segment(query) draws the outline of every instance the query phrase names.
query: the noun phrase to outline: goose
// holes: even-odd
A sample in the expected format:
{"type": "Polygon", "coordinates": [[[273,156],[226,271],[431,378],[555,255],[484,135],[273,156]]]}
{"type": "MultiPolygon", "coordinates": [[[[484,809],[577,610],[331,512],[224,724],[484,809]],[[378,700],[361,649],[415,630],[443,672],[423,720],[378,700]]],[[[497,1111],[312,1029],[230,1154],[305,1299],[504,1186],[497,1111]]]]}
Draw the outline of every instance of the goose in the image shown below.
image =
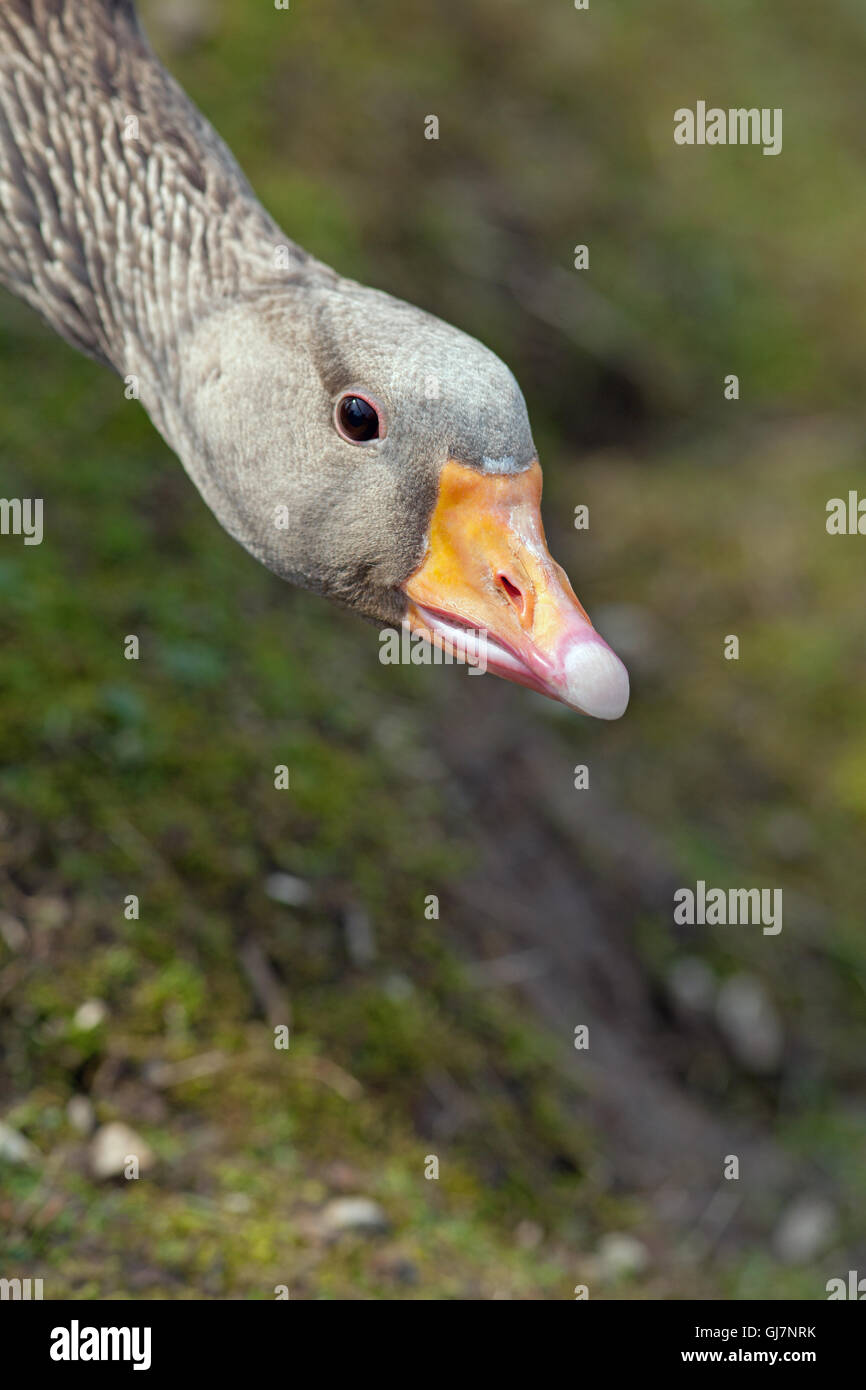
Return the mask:
{"type": "Polygon", "coordinates": [[[421,309],[341,276],[290,240],[262,207],[227,147],[154,55],[130,0],[0,0],[0,282],[38,311],[68,343],[121,375],[226,531],[280,578],[334,600],[376,624],[405,630],[459,658],[483,646],[486,669],[591,716],[616,720],[626,709],[630,687],[625,667],[597,632],[547,547],[540,512],[542,477],[523,396],[509,368],[480,342],[421,309]]]}

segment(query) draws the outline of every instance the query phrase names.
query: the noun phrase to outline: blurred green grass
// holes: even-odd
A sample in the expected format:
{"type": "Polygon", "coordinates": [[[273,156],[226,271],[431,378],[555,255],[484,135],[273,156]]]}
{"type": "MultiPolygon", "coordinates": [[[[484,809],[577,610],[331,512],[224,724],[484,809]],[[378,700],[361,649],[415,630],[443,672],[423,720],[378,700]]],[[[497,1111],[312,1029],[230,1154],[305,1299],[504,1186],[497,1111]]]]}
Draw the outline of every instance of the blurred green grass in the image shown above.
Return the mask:
{"type": "MultiPolygon", "coordinates": [[[[640,1195],[611,1185],[599,1160],[611,1139],[583,1116],[580,1086],[518,995],[472,989],[447,910],[449,885],[471,864],[469,825],[436,755],[456,671],[380,668],[373,631],[261,571],[219,528],[120,383],[57,343],[24,308],[5,298],[0,334],[2,493],[45,497],[46,537],[37,557],[5,540],[0,555],[0,790],[4,910],[28,925],[28,952],[0,954],[4,1118],[32,1138],[43,1160],[0,1174],[2,1264],[45,1277],[47,1297],[271,1297],[275,1283],[314,1297],[568,1297],[606,1230],[638,1230],[655,1253],[648,1272],[630,1280],[594,1274],[593,1297],[819,1297],[838,1260],[863,1243],[864,815],[862,560],[856,539],[826,537],[823,505],[863,477],[861,332],[866,291],[854,234],[863,224],[863,17],[855,5],[628,3],[579,15],[567,5],[322,3],[277,13],[264,7],[192,6],[188,44],[158,4],[142,7],[158,50],[232,147],[269,210],[302,245],[348,274],[411,299],[481,337],[511,364],[525,388],[545,470],[545,517],[552,545],[591,613],[630,604],[654,638],[650,657],[635,659],[633,706],[615,728],[559,717],[515,689],[506,694],[523,719],[547,723],[569,759],[602,766],[622,805],[661,835],[683,872],[725,883],[782,882],[793,911],[771,952],[760,934],[698,947],[721,978],[746,968],[765,985],[785,1025],[790,1055],[783,1085],[755,1080],[696,1057],[690,1082],[706,1099],[771,1130],[834,1193],[845,1235],[825,1266],[788,1267],[758,1243],[695,1269],[653,1226],[640,1195]],[[751,149],[677,151],[671,138],[673,108],[696,101],[785,108],[785,147],[776,160],[751,149]],[[92,1095],[98,1118],[134,1122],[158,1156],[153,1177],[117,1188],[94,1185],[65,1107],[81,1091],[92,1095]],[[394,1224],[385,1241],[324,1241],[309,1224],[326,1197],[347,1187],[376,1197],[394,1224]],[[291,1053],[276,1054],[239,952],[252,934],[293,1005],[291,1053]],[[471,1115],[452,1142],[428,1137],[429,1079],[454,1089],[471,1115]],[[146,1069],[218,1049],[225,1060],[215,1075],[160,1090],[146,1069]],[[347,957],[342,918],[360,904],[374,922],[378,957],[365,967],[347,957]],[[313,885],[308,907],[281,907],[262,890],[274,870],[313,885]],[[73,1018],[84,999],[105,1001],[106,1022],[82,1031],[73,1018]],[[448,1150],[442,1182],[423,1182],[424,1155],[448,1150]],[[574,243],[591,245],[590,273],[570,270],[574,243]],[[570,528],[576,502],[590,502],[590,532],[570,528]],[[426,894],[442,894],[443,922],[424,920],[426,894]],[[122,637],[141,635],[141,661],[123,661],[122,637]],[[723,662],[723,636],[740,635],[741,661],[723,662]],[[723,377],[740,374],[741,401],[723,401],[723,377]],[[290,765],[291,791],[273,791],[275,764],[290,765]],[[440,115],[440,142],[422,140],[427,113],[440,115]],[[141,919],[123,919],[126,894],[141,895],[141,919]]],[[[659,989],[679,950],[663,906],[634,930],[643,968],[659,989]]],[[[476,689],[479,720],[498,716],[504,696],[476,689]]]]}

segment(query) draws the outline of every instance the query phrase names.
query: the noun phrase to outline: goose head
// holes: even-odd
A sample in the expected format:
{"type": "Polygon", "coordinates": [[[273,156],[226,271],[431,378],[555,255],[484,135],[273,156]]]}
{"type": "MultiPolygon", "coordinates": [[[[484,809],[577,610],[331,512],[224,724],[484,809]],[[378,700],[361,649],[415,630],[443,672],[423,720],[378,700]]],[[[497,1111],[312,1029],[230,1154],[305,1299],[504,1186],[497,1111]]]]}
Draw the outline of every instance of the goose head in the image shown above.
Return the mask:
{"type": "Polygon", "coordinates": [[[623,714],[629,694],[626,670],[594,628],[546,546],[540,513],[541,475],[521,392],[508,368],[480,343],[415,307],[341,277],[288,240],[258,202],[227,148],[154,57],[138,25],[132,0],[88,0],[60,6],[69,24],[57,22],[57,5],[5,5],[0,2],[0,281],[37,308],[71,343],[137,383],[136,394],[224,527],[280,577],[332,598],[381,626],[404,625],[438,647],[589,714],[611,719],[623,714]],[[126,140],[129,112],[135,112],[135,134],[126,140]]]}
{"type": "Polygon", "coordinates": [[[279,576],[337,601],[383,627],[405,624],[432,644],[589,715],[615,720],[625,711],[629,689],[627,670],[593,627],[564,573],[548,552],[540,512],[542,478],[522,393],[506,364],[478,341],[409,304],[346,280],[298,274],[292,282],[214,310],[196,325],[178,353],[174,443],[217,519],[253,554],[279,576]]]}

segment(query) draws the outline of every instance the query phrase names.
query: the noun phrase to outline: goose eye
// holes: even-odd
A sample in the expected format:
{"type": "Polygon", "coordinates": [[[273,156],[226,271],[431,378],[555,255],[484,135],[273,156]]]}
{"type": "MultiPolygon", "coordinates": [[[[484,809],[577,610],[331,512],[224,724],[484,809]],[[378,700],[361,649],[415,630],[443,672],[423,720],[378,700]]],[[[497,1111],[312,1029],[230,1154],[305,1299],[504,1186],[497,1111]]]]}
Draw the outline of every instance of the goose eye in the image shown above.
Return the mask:
{"type": "Polygon", "coordinates": [[[373,404],[361,396],[350,394],[341,398],[337,405],[335,415],[336,423],[339,433],[350,442],[363,443],[381,437],[382,431],[379,413],[373,404]]]}

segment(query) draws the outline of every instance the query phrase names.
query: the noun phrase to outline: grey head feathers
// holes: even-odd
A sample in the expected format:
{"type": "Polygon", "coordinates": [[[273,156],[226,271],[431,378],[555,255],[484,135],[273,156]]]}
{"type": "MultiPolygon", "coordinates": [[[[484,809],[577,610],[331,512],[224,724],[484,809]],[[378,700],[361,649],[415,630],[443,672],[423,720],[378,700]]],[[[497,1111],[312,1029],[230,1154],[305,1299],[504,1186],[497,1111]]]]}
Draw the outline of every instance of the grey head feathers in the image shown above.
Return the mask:
{"type": "Polygon", "coordinates": [[[535,456],[525,406],[513,376],[499,359],[467,336],[411,306],[346,280],[329,283],[301,277],[292,285],[212,312],[184,339],[172,432],[202,493],[228,530],[267,566],[285,578],[340,601],[375,620],[398,622],[406,607],[401,585],[421,561],[441,467],[450,458],[487,472],[484,448],[529,466],[535,456]],[[354,389],[373,397],[381,409],[383,436],[361,447],[343,440],[333,426],[336,398],[354,389]]]}

